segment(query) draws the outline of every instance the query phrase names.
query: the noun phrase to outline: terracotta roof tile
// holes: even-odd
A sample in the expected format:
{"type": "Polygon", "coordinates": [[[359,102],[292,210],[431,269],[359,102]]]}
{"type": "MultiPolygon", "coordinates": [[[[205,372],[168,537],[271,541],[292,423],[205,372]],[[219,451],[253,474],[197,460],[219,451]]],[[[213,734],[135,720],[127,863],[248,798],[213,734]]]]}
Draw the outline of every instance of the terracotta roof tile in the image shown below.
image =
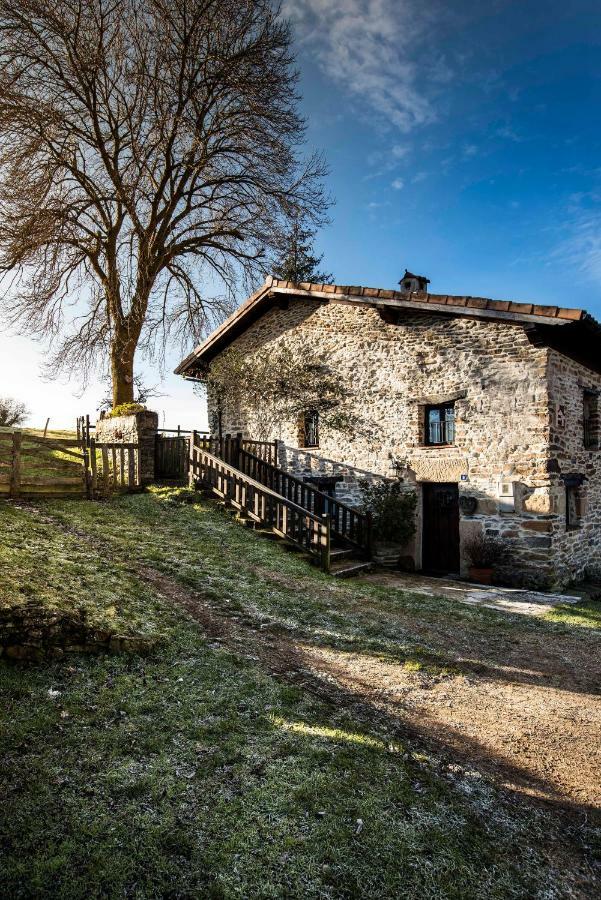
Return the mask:
{"type": "Polygon", "coordinates": [[[270,281],[272,287],[311,293],[343,294],[349,296],[395,300],[405,302],[418,302],[503,312],[510,312],[515,314],[540,316],[577,321],[583,318],[584,314],[583,310],[511,301],[469,296],[433,294],[422,291],[406,292],[352,285],[322,284],[304,282],[299,284],[274,278],[270,281]]]}

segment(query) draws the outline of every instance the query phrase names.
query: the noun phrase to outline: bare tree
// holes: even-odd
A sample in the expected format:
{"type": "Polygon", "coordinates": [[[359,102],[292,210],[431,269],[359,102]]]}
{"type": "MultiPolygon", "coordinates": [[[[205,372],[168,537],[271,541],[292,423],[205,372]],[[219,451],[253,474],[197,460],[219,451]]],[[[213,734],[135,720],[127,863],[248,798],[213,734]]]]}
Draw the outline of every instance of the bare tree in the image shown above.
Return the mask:
{"type": "Polygon", "coordinates": [[[15,426],[22,425],[29,414],[29,410],[25,404],[12,398],[0,397],[0,426],[6,426],[10,427],[15,426]]]}
{"type": "Polygon", "coordinates": [[[322,185],[324,166],[321,156],[300,157],[305,125],[300,117],[289,27],[270,0],[41,0],[0,0],[0,263],[10,324],[50,336],[54,342],[51,369],[77,365],[86,374],[104,358],[110,365],[114,405],[133,400],[135,350],[151,354],[169,338],[195,342],[220,315],[237,282],[252,283],[301,208],[315,226],[323,221],[327,204],[322,185]]]}

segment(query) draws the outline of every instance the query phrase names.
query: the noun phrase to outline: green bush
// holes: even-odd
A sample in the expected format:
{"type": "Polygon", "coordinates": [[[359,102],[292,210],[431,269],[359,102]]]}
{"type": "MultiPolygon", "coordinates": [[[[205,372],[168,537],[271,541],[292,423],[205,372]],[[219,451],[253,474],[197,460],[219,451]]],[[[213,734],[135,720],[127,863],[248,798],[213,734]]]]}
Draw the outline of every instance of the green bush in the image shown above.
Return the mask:
{"type": "Polygon", "coordinates": [[[148,407],[139,403],[132,402],[120,404],[112,409],[107,413],[107,417],[111,418],[121,416],[133,415],[139,412],[145,411],[148,407]]]}
{"type": "Polygon", "coordinates": [[[377,482],[362,481],[360,485],[363,497],[363,508],[366,513],[371,513],[373,525],[373,535],[376,540],[404,544],[415,534],[415,514],[417,499],[416,491],[410,489],[400,481],[383,481],[377,482]]]}

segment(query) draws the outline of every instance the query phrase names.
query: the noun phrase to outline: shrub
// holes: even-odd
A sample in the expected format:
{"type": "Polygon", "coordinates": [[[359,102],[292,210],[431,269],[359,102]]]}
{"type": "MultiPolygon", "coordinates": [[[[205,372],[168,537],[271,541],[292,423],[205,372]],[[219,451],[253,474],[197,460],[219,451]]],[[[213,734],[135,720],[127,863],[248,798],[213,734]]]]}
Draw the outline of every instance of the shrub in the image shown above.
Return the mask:
{"type": "Polygon", "coordinates": [[[415,513],[417,497],[415,492],[399,481],[383,481],[377,482],[362,481],[360,485],[363,497],[363,508],[366,513],[371,513],[373,525],[373,535],[378,540],[404,544],[415,534],[415,513]]]}
{"type": "Polygon", "coordinates": [[[145,411],[148,407],[139,403],[132,402],[128,403],[124,403],[117,406],[110,410],[107,414],[108,418],[123,416],[133,415],[139,412],[145,411]]]}
{"type": "Polygon", "coordinates": [[[481,534],[465,541],[463,545],[463,550],[466,557],[471,566],[477,568],[493,568],[497,565],[502,564],[507,557],[508,549],[504,541],[497,537],[485,534],[481,534]]]}

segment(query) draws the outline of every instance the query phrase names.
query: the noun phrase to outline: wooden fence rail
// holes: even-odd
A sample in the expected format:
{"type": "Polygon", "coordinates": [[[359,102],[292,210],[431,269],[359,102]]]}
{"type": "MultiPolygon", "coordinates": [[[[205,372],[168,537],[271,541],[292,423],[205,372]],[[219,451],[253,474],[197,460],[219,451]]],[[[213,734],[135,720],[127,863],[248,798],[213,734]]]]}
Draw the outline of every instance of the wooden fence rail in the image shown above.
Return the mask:
{"type": "Polygon", "coordinates": [[[190,446],[190,482],[198,481],[242,511],[251,519],[270,528],[274,533],[318,558],[323,571],[330,571],[330,520],[327,514],[322,516],[312,513],[251,478],[209,451],[203,444],[202,440],[193,433],[190,446]]]}

